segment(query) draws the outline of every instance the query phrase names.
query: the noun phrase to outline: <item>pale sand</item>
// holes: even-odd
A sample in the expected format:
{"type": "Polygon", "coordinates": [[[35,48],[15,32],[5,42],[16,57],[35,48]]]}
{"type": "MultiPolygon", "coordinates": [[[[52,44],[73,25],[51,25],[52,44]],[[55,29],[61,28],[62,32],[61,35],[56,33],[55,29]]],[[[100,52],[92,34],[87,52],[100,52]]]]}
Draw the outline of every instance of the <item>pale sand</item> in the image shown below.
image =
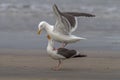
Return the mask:
{"type": "MultiPolygon", "coordinates": [[[[51,70],[51,67],[55,66],[57,63],[57,61],[53,60],[49,57],[45,55],[39,54],[37,52],[33,54],[32,51],[19,51],[19,52],[15,54],[16,53],[0,53],[0,80],[119,80],[120,78],[120,58],[102,57],[96,57],[93,55],[94,57],[89,56],[84,58],[70,59],[64,61],[62,67],[63,68],[59,71],[55,71],[51,70]]],[[[89,54],[88,52],[87,54],[89,54]]]]}

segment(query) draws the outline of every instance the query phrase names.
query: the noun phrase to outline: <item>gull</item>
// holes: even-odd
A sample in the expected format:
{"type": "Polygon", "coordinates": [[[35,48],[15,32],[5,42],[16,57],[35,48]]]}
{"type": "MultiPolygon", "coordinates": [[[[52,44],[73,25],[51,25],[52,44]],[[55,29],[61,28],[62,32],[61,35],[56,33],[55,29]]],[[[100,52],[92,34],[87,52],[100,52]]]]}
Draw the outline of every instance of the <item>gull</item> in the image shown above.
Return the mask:
{"type": "Polygon", "coordinates": [[[53,45],[54,45],[53,41],[49,35],[47,36],[48,40],[47,52],[51,58],[52,57],[54,60],[58,60],[58,65],[53,68],[53,70],[60,70],[61,68],[62,61],[66,59],[72,58],[85,57],[87,56],[79,53],[81,52],[75,50],[71,50],[64,48],[60,48],[56,50],[55,51],[53,45]]]}
{"type": "Polygon", "coordinates": [[[74,30],[75,31],[78,25],[77,24],[77,18],[75,18],[80,16],[91,17],[95,17],[95,15],[87,13],[71,12],[60,12],[60,11],[55,3],[53,6],[53,11],[56,18],[56,22],[54,26],[49,24],[45,21],[41,21],[38,26],[38,34],[40,34],[42,30],[42,29],[46,30],[48,35],[55,41],[62,43],[63,43],[62,46],[63,47],[64,47],[69,43],[73,43],[79,41],[83,39],[87,39],[85,38],[76,36],[71,34],[74,30]]]}

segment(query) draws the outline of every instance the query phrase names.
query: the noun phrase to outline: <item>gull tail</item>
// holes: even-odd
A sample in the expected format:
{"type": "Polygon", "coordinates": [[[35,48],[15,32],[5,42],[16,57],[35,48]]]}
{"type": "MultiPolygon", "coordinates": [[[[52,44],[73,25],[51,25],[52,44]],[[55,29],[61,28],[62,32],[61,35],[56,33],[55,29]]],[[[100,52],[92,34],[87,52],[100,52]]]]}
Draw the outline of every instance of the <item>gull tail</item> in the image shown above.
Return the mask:
{"type": "Polygon", "coordinates": [[[79,36],[80,41],[81,39],[86,40],[86,38],[80,37],[79,36]]]}
{"type": "Polygon", "coordinates": [[[76,54],[76,55],[73,56],[73,58],[83,57],[87,57],[87,55],[83,54],[81,54],[78,50],[76,54]]]}

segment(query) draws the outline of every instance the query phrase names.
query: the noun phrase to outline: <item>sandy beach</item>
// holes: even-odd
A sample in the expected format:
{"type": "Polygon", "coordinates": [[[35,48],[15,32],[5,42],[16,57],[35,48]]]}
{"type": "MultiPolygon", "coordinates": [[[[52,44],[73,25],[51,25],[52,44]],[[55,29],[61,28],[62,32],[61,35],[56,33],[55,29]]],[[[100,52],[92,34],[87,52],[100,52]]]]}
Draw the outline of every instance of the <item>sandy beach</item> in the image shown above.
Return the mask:
{"type": "MultiPolygon", "coordinates": [[[[0,80],[115,80],[120,79],[120,58],[116,57],[110,58],[112,57],[95,57],[95,55],[91,56],[93,55],[83,58],[69,59],[64,61],[62,67],[63,68],[59,71],[54,71],[50,69],[57,64],[57,61],[51,59],[48,55],[44,54],[46,52],[42,51],[41,52],[43,53],[39,54],[39,52],[37,52],[41,50],[36,51],[36,50],[27,51],[23,51],[17,50],[12,52],[12,50],[9,50],[4,53],[5,54],[0,53],[0,80]]],[[[85,51],[88,52],[85,54],[89,54],[89,52],[85,51]]]]}

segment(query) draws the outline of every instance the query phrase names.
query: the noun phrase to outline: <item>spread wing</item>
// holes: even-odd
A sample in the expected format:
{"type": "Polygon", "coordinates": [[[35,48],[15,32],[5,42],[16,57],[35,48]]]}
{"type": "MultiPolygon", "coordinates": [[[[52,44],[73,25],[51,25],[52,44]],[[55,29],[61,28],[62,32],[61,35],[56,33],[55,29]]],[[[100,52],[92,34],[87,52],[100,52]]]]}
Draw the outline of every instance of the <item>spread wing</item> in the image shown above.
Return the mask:
{"type": "Polygon", "coordinates": [[[61,34],[68,35],[72,33],[72,32],[76,30],[77,26],[77,21],[76,17],[82,16],[89,17],[95,17],[95,15],[87,13],[72,12],[60,12],[57,6],[54,4],[53,7],[53,11],[56,17],[56,25],[55,23],[54,31],[61,34]]]}

